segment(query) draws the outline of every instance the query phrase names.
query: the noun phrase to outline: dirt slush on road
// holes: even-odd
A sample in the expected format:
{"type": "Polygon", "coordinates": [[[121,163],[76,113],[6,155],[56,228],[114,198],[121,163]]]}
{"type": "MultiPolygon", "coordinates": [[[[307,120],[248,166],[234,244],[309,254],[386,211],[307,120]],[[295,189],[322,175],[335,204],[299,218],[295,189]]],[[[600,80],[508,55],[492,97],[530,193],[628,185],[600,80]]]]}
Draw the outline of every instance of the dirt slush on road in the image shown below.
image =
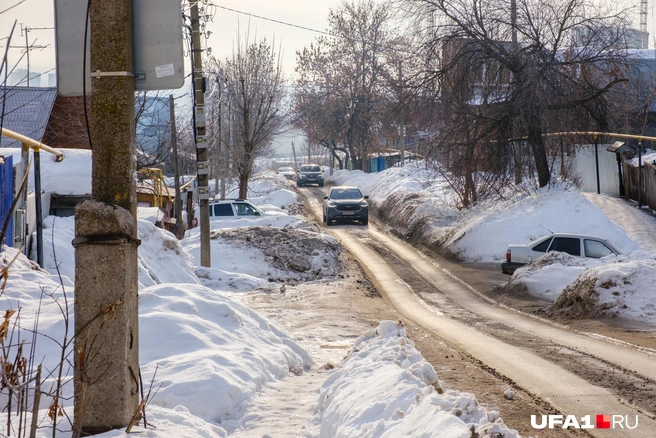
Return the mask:
{"type": "MultiPolygon", "coordinates": [[[[498,411],[505,424],[527,437],[592,436],[584,430],[571,428],[537,429],[531,425],[531,416],[567,415],[571,412],[558,412],[549,401],[521,387],[508,377],[401,315],[376,288],[352,254],[345,250],[339,257],[343,270],[333,279],[289,284],[284,291],[257,292],[249,296],[248,305],[283,325],[309,350],[326,359],[320,367],[328,371],[339,364],[348,355],[353,340],[384,320],[398,320],[404,323],[407,334],[425,359],[429,361],[446,387],[474,394],[478,402],[489,410],[498,411]],[[317,339],[325,339],[325,329],[330,328],[332,342],[317,344],[317,339]],[[506,395],[512,390],[512,398],[506,395]]],[[[513,329],[501,323],[491,321],[460,308],[440,293],[430,293],[420,297],[427,303],[456,320],[512,346],[527,350],[550,361],[593,384],[604,387],[642,412],[652,412],[656,402],[656,386],[651,382],[598,358],[513,329]]],[[[537,315],[548,303],[539,301],[522,291],[503,289],[508,277],[502,274],[498,266],[456,263],[422,248],[424,252],[455,276],[465,281],[482,296],[526,313],[537,315]]],[[[570,330],[597,333],[652,348],[654,339],[650,333],[642,333],[602,320],[585,320],[568,323],[570,330]]],[[[362,235],[371,247],[375,247],[366,227],[354,225],[334,228],[344,230],[352,235],[362,235]]],[[[408,267],[398,268],[391,259],[387,263],[395,270],[413,271],[408,267]]],[[[416,281],[421,283],[422,277],[415,273],[416,281]]],[[[377,253],[390,252],[381,247],[377,253]]],[[[507,361],[512,362],[513,358],[510,354],[507,361]]]]}
{"type": "MultiPolygon", "coordinates": [[[[380,295],[359,265],[347,251],[339,255],[343,270],[334,281],[324,280],[287,286],[284,293],[277,291],[260,292],[249,296],[249,306],[282,325],[305,346],[304,340],[312,339],[307,330],[319,327],[331,327],[333,333],[339,333],[340,339],[333,339],[332,344],[348,345],[365,331],[377,327],[382,320],[399,320],[403,322],[408,336],[425,358],[435,369],[439,378],[447,387],[474,394],[479,402],[490,410],[498,411],[505,424],[509,427],[515,429],[523,436],[554,438],[568,436],[590,436],[585,432],[573,430],[535,430],[530,423],[531,415],[560,414],[548,402],[522,390],[511,381],[485,365],[404,318],[380,295]],[[509,388],[515,396],[510,400],[504,394],[509,388]]],[[[317,348],[330,350],[334,357],[329,363],[317,363],[319,367],[331,368],[338,365],[351,349],[347,347],[340,349],[325,345],[317,348]]],[[[306,346],[311,350],[317,350],[315,346],[306,346]]]]}

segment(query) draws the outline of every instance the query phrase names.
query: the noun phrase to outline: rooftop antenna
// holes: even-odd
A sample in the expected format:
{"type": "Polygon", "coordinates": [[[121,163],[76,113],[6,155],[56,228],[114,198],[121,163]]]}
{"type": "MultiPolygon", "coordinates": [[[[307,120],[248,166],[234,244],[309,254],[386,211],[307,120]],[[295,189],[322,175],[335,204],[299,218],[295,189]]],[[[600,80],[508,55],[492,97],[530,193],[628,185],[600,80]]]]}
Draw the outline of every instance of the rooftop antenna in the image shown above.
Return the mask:
{"type": "Polygon", "coordinates": [[[554,232],[550,230],[546,227],[538,223],[536,224],[538,225],[546,230],[551,234],[555,234],[554,232]]]}

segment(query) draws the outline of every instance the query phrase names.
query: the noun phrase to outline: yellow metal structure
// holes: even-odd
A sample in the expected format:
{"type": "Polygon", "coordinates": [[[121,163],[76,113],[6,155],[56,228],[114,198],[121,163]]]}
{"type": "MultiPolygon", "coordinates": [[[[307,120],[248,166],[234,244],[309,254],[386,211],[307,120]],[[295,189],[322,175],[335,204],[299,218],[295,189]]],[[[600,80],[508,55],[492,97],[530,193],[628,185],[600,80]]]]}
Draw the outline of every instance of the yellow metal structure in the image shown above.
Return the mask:
{"type": "Polygon", "coordinates": [[[143,168],[138,171],[148,176],[153,182],[153,192],[154,206],[160,208],[163,206],[163,197],[165,193],[171,203],[172,202],[172,198],[165,182],[162,169],[156,168],[143,168]]]}
{"type": "Polygon", "coordinates": [[[5,128],[2,128],[2,135],[13,139],[19,141],[38,152],[38,151],[42,150],[51,153],[57,156],[56,161],[62,161],[64,157],[63,153],[59,150],[46,145],[40,142],[5,128]]]}

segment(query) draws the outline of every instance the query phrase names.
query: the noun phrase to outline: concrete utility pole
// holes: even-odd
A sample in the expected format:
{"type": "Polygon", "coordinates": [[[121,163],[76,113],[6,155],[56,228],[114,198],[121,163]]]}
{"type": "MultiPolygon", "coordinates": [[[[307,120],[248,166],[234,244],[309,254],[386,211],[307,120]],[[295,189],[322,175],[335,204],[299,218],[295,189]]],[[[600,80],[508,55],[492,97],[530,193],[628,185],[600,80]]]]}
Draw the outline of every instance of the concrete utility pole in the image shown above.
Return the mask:
{"type": "Polygon", "coordinates": [[[105,0],[90,2],[90,63],[92,79],[91,136],[93,154],[92,171],[92,199],[76,207],[75,216],[76,284],[75,288],[74,391],[74,430],[82,435],[95,434],[127,426],[138,408],[139,400],[138,285],[137,230],[136,221],[134,80],[132,0],[105,0]]]}
{"type": "Polygon", "coordinates": [[[193,66],[194,96],[195,105],[194,112],[194,118],[196,137],[197,159],[198,193],[200,213],[200,247],[201,267],[211,267],[209,212],[209,166],[207,150],[208,146],[206,132],[206,119],[205,115],[202,58],[198,2],[192,0],[191,5],[192,46],[193,66]]]}

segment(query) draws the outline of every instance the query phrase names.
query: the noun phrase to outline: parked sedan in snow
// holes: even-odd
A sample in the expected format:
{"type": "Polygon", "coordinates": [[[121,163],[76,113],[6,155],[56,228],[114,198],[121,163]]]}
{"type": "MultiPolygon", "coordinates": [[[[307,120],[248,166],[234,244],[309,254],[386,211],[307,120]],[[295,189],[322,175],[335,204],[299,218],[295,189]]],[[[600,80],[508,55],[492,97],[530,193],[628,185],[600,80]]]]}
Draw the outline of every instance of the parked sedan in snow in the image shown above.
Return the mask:
{"type": "Polygon", "coordinates": [[[288,179],[293,179],[296,175],[296,171],[291,167],[280,167],[277,173],[282,175],[286,177],[288,179]]]}
{"type": "Polygon", "coordinates": [[[506,254],[506,261],[500,265],[503,273],[511,275],[518,268],[551,251],[559,251],[564,252],[573,256],[593,258],[600,258],[612,254],[618,255],[623,254],[609,242],[602,238],[590,236],[564,233],[555,233],[543,237],[527,244],[513,244],[509,245],[506,254]]]}
{"type": "MultiPolygon", "coordinates": [[[[246,200],[240,199],[229,199],[227,200],[220,200],[210,201],[209,206],[209,214],[210,220],[221,218],[254,217],[261,216],[265,214],[262,210],[246,200]]],[[[199,225],[200,215],[200,208],[197,207],[194,211],[192,222],[193,229],[199,225]]]]}
{"type": "Polygon", "coordinates": [[[335,221],[358,221],[364,225],[368,225],[368,204],[367,202],[368,196],[363,196],[361,192],[357,187],[347,186],[336,186],[330,189],[329,195],[323,197],[323,222],[329,226],[335,221]]]}

